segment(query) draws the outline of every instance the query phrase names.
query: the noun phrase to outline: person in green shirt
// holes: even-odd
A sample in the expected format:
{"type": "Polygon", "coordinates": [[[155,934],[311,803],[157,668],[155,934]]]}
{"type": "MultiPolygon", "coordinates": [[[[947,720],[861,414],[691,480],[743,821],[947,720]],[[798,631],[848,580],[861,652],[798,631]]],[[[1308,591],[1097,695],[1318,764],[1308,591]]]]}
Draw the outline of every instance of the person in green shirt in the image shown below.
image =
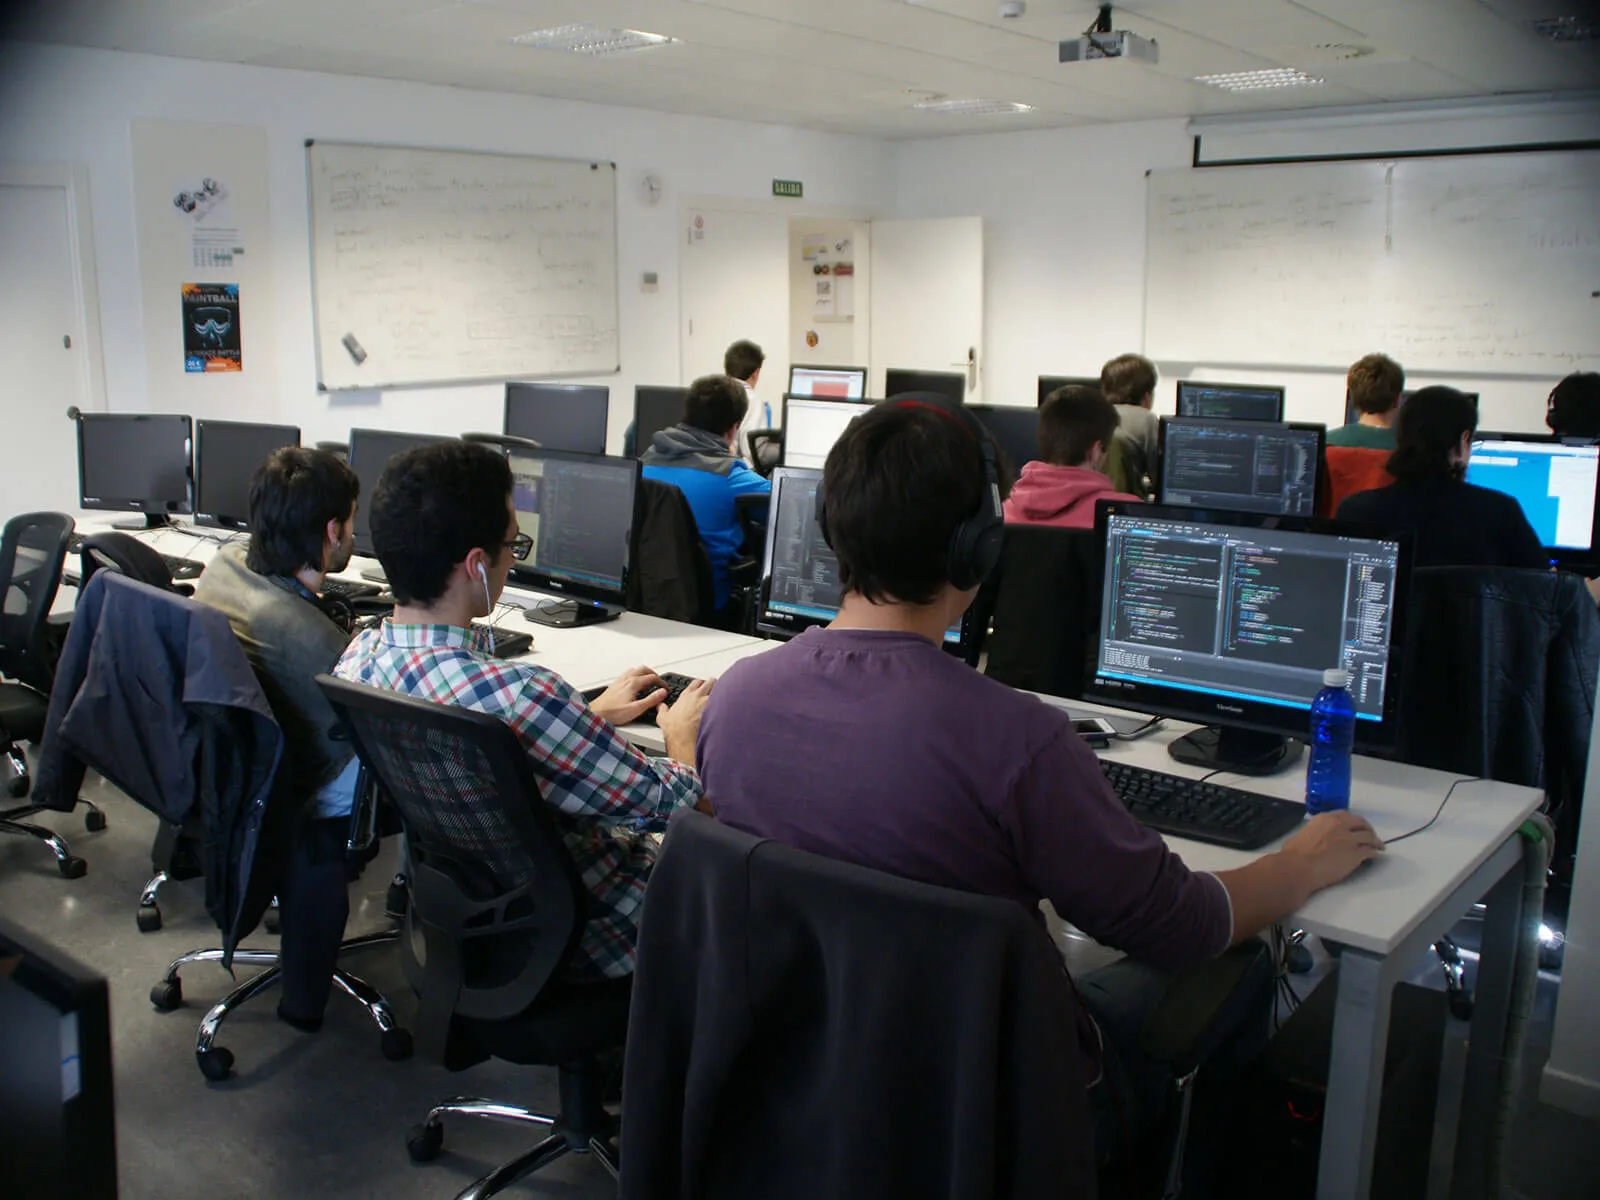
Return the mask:
{"type": "Polygon", "coordinates": [[[1348,404],[1360,413],[1357,421],[1329,431],[1325,440],[1328,446],[1368,448],[1392,451],[1396,448],[1394,425],[1405,381],[1404,372],[1400,365],[1383,354],[1368,354],[1352,365],[1347,375],[1348,404]]]}

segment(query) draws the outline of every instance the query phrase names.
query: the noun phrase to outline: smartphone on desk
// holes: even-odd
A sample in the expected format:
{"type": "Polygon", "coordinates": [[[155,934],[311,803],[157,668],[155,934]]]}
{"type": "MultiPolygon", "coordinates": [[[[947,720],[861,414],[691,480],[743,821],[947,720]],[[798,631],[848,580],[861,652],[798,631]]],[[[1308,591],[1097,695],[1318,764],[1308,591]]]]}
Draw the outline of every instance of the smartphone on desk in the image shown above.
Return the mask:
{"type": "Polygon", "coordinates": [[[1100,748],[1107,747],[1117,731],[1108,721],[1099,717],[1073,718],[1074,729],[1091,747],[1100,748]]]}

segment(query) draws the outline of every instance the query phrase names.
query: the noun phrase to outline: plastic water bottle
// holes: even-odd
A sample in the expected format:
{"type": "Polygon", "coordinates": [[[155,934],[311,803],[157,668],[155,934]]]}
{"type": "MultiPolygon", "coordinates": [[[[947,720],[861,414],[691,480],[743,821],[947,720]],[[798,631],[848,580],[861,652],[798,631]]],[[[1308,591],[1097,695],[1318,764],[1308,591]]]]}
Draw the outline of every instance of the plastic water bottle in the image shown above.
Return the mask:
{"type": "Polygon", "coordinates": [[[1310,711],[1310,754],[1306,778],[1306,805],[1309,815],[1349,808],[1351,781],[1351,761],[1355,723],[1354,701],[1348,690],[1349,676],[1344,669],[1328,669],[1323,676],[1324,686],[1313,700],[1310,711]]]}

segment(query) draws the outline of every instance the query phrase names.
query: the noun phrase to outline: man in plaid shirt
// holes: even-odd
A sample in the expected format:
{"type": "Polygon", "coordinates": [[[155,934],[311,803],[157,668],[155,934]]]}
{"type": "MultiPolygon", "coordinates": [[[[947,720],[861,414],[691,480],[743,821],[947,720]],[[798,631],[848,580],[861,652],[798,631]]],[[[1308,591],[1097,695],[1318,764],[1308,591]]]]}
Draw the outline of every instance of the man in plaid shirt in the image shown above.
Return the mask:
{"type": "Polygon", "coordinates": [[[669,708],[658,675],[643,666],[627,672],[590,705],[561,677],[531,662],[496,660],[486,631],[472,627],[473,618],[491,615],[513,561],[527,556],[530,540],[520,532],[511,500],[513,478],[504,456],[482,445],[448,440],[418,448],[391,459],[375,489],[370,519],[373,542],[397,601],[393,616],[354,639],[333,670],[338,677],[495,715],[508,722],[539,767],[540,789],[593,903],[571,969],[579,979],[621,979],[633,971],[639,916],[656,849],[650,834],[677,808],[699,802],[703,789],[693,762],[697,733],[711,683],[697,681],[669,708]],[[653,710],[664,735],[667,757],[649,758],[621,737],[617,728],[653,710]]]}

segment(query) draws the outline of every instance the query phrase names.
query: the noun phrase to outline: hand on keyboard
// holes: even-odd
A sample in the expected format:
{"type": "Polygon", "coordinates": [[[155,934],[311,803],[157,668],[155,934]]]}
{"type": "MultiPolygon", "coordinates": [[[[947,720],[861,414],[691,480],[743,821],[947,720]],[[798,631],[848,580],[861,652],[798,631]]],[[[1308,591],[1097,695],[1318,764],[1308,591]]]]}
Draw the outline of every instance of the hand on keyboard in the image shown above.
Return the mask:
{"type": "Polygon", "coordinates": [[[595,714],[615,725],[624,725],[640,719],[652,710],[669,701],[669,689],[661,676],[651,668],[640,666],[627,670],[610,686],[591,698],[590,705],[595,714]]]}

